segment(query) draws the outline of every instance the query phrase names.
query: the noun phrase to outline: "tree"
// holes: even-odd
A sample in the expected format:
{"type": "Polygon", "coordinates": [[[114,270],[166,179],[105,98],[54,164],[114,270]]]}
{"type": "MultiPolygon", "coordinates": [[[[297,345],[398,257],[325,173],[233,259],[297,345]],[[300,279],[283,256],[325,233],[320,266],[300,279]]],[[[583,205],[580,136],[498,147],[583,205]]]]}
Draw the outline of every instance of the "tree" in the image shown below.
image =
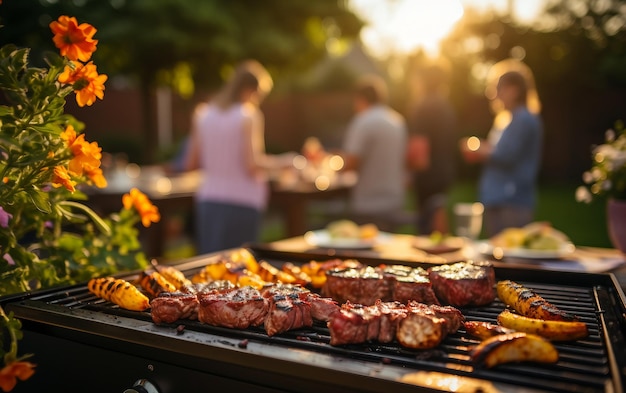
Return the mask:
{"type": "Polygon", "coordinates": [[[75,16],[79,20],[98,26],[98,52],[94,59],[98,64],[98,71],[110,76],[123,75],[135,81],[141,92],[144,111],[144,138],[150,162],[156,150],[155,139],[152,135],[155,129],[153,107],[149,104],[152,93],[159,86],[169,86],[182,93],[189,93],[194,87],[211,88],[219,85],[235,63],[246,58],[254,58],[265,64],[272,73],[284,75],[293,74],[307,67],[326,53],[326,44],[329,39],[349,39],[357,37],[363,22],[350,11],[344,0],[268,0],[264,1],[244,0],[223,1],[219,0],[98,0],[43,2],[36,0],[5,0],[0,7],[0,17],[4,25],[2,40],[45,50],[50,47],[48,23],[63,14],[75,16]]]}

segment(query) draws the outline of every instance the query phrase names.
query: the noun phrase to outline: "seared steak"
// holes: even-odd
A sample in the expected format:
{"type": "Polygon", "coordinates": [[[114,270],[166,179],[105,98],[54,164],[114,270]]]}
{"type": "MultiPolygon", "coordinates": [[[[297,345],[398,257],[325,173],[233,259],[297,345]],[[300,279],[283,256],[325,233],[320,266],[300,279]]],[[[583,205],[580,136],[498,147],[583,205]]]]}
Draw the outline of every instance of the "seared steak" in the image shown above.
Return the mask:
{"type": "Polygon", "coordinates": [[[269,303],[267,299],[263,297],[257,289],[247,286],[246,287],[236,288],[229,291],[203,294],[198,296],[199,302],[198,321],[212,325],[240,329],[244,329],[250,326],[259,326],[263,324],[266,315],[269,309],[269,303]]]}
{"type": "Polygon", "coordinates": [[[199,302],[195,294],[179,292],[164,292],[150,301],[152,319],[156,324],[167,323],[173,323],[180,319],[189,319],[193,320],[197,319],[198,309],[199,302]]]}
{"type": "MultiPolygon", "coordinates": [[[[447,335],[456,331],[446,319],[439,317],[433,308],[441,306],[420,304],[416,302],[411,302],[407,305],[397,302],[384,302],[378,301],[373,305],[367,306],[355,304],[348,302],[342,306],[339,312],[333,314],[327,325],[331,336],[330,345],[340,345],[375,341],[385,343],[396,339],[401,345],[412,348],[431,348],[439,344],[447,335]]],[[[446,315],[453,315],[451,306],[450,310],[444,307],[439,312],[446,315]]],[[[458,310],[454,314],[462,318],[462,314],[458,310]]],[[[448,316],[451,320],[455,318],[448,316]]]]}
{"type": "Polygon", "coordinates": [[[198,299],[198,294],[212,293],[218,291],[226,291],[236,288],[230,281],[220,280],[209,283],[195,284],[190,284],[182,286],[179,291],[171,292],[163,292],[150,301],[152,319],[156,324],[165,323],[173,323],[182,319],[188,319],[193,320],[197,319],[199,302],[198,299]]]}
{"type": "Polygon", "coordinates": [[[384,279],[383,272],[378,268],[368,266],[360,268],[332,269],[326,272],[326,281],[321,291],[323,296],[329,297],[342,304],[348,302],[356,303],[366,305],[373,305],[377,300],[388,301],[392,300],[392,295],[390,282],[384,279]]]}
{"type": "Polygon", "coordinates": [[[153,321],[157,324],[174,322],[181,319],[197,319],[202,322],[218,326],[241,328],[263,325],[266,331],[270,336],[290,330],[312,325],[313,320],[327,321],[332,313],[339,309],[337,302],[329,298],[324,298],[299,285],[287,284],[269,284],[260,291],[249,287],[238,288],[228,281],[215,281],[208,283],[184,285],[180,291],[164,293],[151,301],[151,313],[153,321]]]}
{"type": "Polygon", "coordinates": [[[494,288],[495,284],[495,273],[492,264],[487,262],[480,263],[467,261],[446,265],[441,265],[429,268],[429,277],[435,293],[437,297],[442,303],[456,307],[471,306],[480,306],[488,304],[494,301],[496,296],[494,288]]]}
{"type": "Polygon", "coordinates": [[[292,298],[282,295],[275,295],[269,299],[270,304],[269,311],[264,321],[264,326],[266,333],[270,336],[287,331],[309,326],[312,326],[313,322],[310,310],[310,304],[298,298],[292,298]]]}
{"type": "Polygon", "coordinates": [[[397,265],[386,266],[339,269],[330,270],[326,272],[326,282],[322,289],[322,294],[335,300],[340,303],[350,302],[358,304],[369,305],[374,305],[378,299],[383,302],[396,301],[405,303],[411,300],[431,304],[439,304],[431,285],[427,272],[423,269],[397,265]]]}
{"type": "Polygon", "coordinates": [[[392,289],[392,300],[407,304],[409,300],[426,304],[440,304],[436,296],[426,270],[420,267],[413,268],[400,265],[387,266],[383,269],[386,280],[390,281],[392,289]]]}
{"type": "Polygon", "coordinates": [[[322,297],[318,294],[311,291],[299,285],[278,283],[269,285],[261,290],[262,295],[267,298],[278,295],[284,295],[292,298],[296,297],[301,300],[305,301],[310,304],[310,311],[312,319],[322,321],[327,321],[332,313],[338,310],[339,306],[337,302],[330,298],[322,297]]]}

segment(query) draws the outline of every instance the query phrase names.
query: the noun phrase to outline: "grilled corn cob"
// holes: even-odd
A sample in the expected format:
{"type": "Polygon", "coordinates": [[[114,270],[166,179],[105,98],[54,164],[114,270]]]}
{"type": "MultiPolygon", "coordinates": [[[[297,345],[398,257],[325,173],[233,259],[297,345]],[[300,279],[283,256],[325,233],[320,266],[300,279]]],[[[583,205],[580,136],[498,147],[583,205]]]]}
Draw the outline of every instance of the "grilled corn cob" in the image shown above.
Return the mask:
{"type": "Polygon", "coordinates": [[[564,321],[577,321],[579,318],[560,309],[543,298],[530,289],[510,280],[505,280],[497,282],[497,293],[500,300],[523,316],[545,320],[564,321]]]}
{"type": "Polygon", "coordinates": [[[116,304],[122,308],[135,311],[144,311],[150,307],[148,297],[142,293],[139,289],[129,282],[122,279],[118,279],[111,277],[104,277],[102,278],[93,278],[88,283],[88,288],[94,295],[116,304]]]}

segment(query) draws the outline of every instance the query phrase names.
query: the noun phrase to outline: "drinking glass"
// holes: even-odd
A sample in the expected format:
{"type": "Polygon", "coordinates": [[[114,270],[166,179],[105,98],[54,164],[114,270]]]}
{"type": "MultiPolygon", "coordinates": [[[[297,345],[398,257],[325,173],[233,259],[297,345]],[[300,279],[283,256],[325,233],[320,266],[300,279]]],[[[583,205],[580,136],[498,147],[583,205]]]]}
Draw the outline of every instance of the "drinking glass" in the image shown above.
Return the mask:
{"type": "Polygon", "coordinates": [[[476,240],[479,238],[482,228],[484,206],[478,202],[474,202],[472,203],[459,203],[455,204],[453,209],[454,213],[455,226],[454,227],[456,236],[464,237],[472,240],[476,240]]]}

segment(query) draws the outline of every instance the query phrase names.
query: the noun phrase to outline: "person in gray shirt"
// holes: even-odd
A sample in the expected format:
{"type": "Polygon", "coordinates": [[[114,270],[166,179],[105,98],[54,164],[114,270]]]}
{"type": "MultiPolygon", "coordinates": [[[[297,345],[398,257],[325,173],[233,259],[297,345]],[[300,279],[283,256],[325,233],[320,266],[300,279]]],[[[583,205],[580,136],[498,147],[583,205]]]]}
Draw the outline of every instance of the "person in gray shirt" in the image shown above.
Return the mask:
{"type": "Polygon", "coordinates": [[[405,155],[408,134],[405,118],[387,104],[387,85],[382,78],[368,74],[360,79],[354,92],[354,104],[355,115],[348,126],[344,139],[341,153],[345,162],[344,170],[355,170],[358,175],[358,180],[351,193],[349,204],[349,216],[359,224],[374,223],[382,230],[393,231],[393,220],[404,208],[407,179],[405,155]]]}

